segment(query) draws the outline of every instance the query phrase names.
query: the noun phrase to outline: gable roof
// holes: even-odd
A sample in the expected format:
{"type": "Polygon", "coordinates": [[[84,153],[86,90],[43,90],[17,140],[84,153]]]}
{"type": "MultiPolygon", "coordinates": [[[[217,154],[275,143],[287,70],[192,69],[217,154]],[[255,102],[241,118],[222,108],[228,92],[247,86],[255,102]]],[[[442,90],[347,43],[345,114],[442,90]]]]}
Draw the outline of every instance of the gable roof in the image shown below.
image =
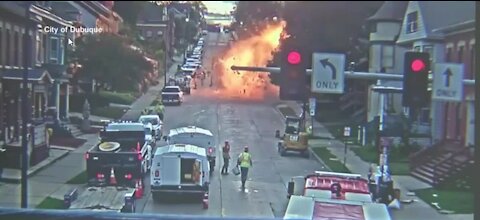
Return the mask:
{"type": "Polygon", "coordinates": [[[434,30],[475,19],[475,1],[410,1],[406,10],[399,39],[396,43],[406,43],[411,41],[424,39],[439,40],[443,39],[444,35],[440,32],[435,32],[434,30]],[[407,24],[407,18],[408,14],[415,11],[419,11],[419,23],[418,27],[419,29],[416,33],[406,34],[405,32],[407,24]]]}
{"type": "Polygon", "coordinates": [[[371,22],[386,21],[397,21],[401,22],[403,19],[407,5],[408,5],[408,1],[385,1],[383,5],[379,8],[375,14],[367,19],[367,20],[371,22]]]}
{"type": "Polygon", "coordinates": [[[422,12],[423,19],[425,26],[427,37],[431,36],[435,36],[439,34],[431,32],[435,29],[452,25],[475,19],[475,1],[418,1],[419,7],[422,12]]]}

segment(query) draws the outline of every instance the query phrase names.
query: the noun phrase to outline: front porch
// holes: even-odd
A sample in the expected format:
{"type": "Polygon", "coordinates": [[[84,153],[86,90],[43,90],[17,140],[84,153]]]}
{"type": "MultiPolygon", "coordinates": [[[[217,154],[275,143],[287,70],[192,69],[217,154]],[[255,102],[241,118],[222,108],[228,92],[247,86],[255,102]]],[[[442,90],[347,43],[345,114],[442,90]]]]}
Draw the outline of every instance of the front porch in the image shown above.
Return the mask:
{"type": "MultiPolygon", "coordinates": [[[[5,158],[2,162],[3,167],[12,168],[19,168],[21,159],[21,147],[22,137],[21,132],[22,126],[22,82],[24,69],[8,69],[3,72],[2,78],[2,91],[1,100],[3,104],[0,115],[3,115],[0,125],[0,143],[6,150],[4,153],[5,158]]],[[[48,90],[53,80],[45,69],[30,69],[28,72],[28,92],[27,106],[32,106],[29,110],[28,127],[29,165],[34,166],[49,156],[49,148],[48,137],[45,120],[46,116],[46,104],[48,100],[48,90]]]]}

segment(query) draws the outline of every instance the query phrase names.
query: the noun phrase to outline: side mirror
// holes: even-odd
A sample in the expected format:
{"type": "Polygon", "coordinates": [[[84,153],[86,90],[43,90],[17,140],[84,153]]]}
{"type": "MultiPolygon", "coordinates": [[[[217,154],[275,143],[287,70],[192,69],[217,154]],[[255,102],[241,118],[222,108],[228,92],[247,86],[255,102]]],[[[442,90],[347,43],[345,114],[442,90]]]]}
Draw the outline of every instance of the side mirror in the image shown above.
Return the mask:
{"type": "Polygon", "coordinates": [[[289,197],[294,194],[294,183],[295,182],[292,181],[288,182],[287,192],[288,196],[289,197]]]}

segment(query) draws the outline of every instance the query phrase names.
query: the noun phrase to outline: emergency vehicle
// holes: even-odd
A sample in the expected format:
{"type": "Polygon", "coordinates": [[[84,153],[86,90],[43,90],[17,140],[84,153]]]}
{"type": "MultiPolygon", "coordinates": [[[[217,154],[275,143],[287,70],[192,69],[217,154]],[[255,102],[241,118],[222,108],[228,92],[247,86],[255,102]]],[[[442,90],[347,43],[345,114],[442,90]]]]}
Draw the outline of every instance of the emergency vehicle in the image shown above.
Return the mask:
{"type": "Polygon", "coordinates": [[[288,197],[290,200],[285,214],[284,219],[335,219],[370,220],[391,220],[386,204],[374,203],[369,186],[368,180],[363,178],[358,174],[353,174],[330,172],[323,172],[317,171],[312,175],[294,177],[288,184],[288,197]]]}

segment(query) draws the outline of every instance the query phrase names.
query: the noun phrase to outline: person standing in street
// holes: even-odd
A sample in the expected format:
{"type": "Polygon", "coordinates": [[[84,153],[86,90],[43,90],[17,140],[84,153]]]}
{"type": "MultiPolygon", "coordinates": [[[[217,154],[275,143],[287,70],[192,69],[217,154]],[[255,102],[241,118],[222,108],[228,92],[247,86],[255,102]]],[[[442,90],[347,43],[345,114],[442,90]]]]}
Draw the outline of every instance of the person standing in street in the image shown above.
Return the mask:
{"type": "Polygon", "coordinates": [[[249,152],[248,146],[245,146],[244,151],[239,156],[237,164],[240,166],[241,173],[242,191],[245,191],[245,184],[248,177],[248,172],[249,170],[252,166],[252,158],[250,153],[249,152]]]}
{"type": "Polygon", "coordinates": [[[228,175],[228,169],[230,157],[230,146],[228,140],[224,142],[226,143],[222,149],[223,154],[224,164],[222,168],[221,173],[222,174],[228,175]]]}

